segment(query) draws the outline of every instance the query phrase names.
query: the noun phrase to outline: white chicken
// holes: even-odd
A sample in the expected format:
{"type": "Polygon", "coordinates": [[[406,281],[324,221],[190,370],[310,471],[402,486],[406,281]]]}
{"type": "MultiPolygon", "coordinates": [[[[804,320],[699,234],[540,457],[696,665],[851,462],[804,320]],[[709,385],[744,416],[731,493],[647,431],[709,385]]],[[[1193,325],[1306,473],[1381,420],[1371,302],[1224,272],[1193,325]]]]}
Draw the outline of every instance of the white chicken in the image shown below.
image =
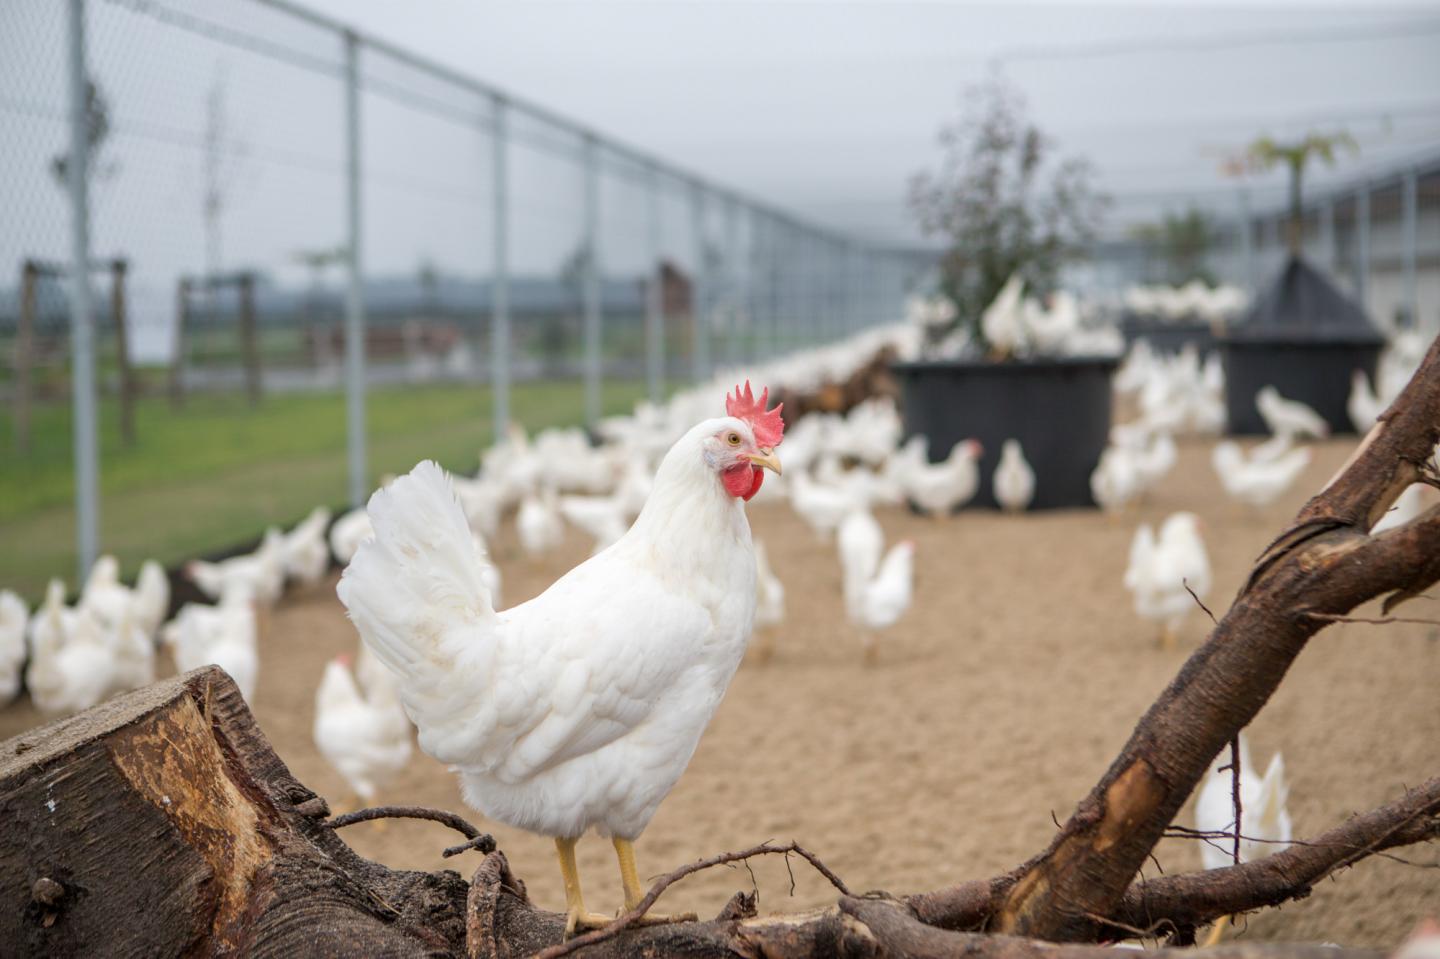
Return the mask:
{"type": "MultiPolygon", "coordinates": [[[[1263,778],[1258,776],[1250,760],[1250,749],[1247,737],[1242,733],[1240,737],[1240,835],[1239,856],[1241,863],[1252,862],[1284,849],[1292,842],[1293,828],[1287,806],[1288,792],[1282,755],[1277,751],[1272,757],[1263,778]]],[[[1205,833],[1237,832],[1234,809],[1233,772],[1229,767],[1231,751],[1227,745],[1211,762],[1209,770],[1198,791],[1195,809],[1195,829],[1205,833]]],[[[1217,869],[1233,864],[1233,847],[1230,839],[1210,839],[1199,845],[1204,869],[1217,869]]],[[[1226,916],[1213,927],[1205,945],[1215,945],[1229,922],[1226,916]]]]}
{"type": "Polygon", "coordinates": [[[247,703],[252,703],[259,671],[257,618],[253,599],[228,597],[217,605],[187,604],[178,611],[177,616],[161,628],[161,639],[169,650],[178,671],[185,672],[210,664],[219,666],[233,679],[247,703]]]}
{"type": "Polygon", "coordinates": [[[300,523],[284,534],[283,540],[282,559],[285,575],[305,586],[310,586],[320,581],[329,569],[330,553],[326,539],[326,533],[331,517],[331,510],[322,506],[314,509],[300,523]]]}
{"type": "Polygon", "coordinates": [[[516,518],[516,527],[523,551],[529,557],[537,557],[557,547],[563,539],[564,531],[553,490],[546,490],[540,493],[530,492],[522,500],[516,518]]]}
{"type": "Polygon", "coordinates": [[[1355,369],[1352,374],[1351,388],[1347,400],[1347,414],[1357,432],[1362,435],[1369,432],[1388,405],[1371,387],[1369,378],[1363,369],[1355,369]]]}
{"type": "Polygon", "coordinates": [[[783,623],[785,615],[785,588],[772,569],[764,543],[757,539],[754,542],[756,556],[757,576],[757,599],[753,630],[752,647],[757,661],[763,664],[772,657],[775,649],[774,635],[778,627],[783,623]]]}
{"type": "Polygon", "coordinates": [[[22,670],[26,656],[26,630],[29,619],[28,607],[18,594],[9,590],[0,590],[0,706],[6,705],[17,696],[21,685],[22,670]]]}
{"type": "Polygon", "coordinates": [[[461,477],[452,477],[457,496],[472,528],[487,538],[493,538],[498,530],[501,516],[511,501],[511,491],[504,482],[483,476],[477,479],[468,479],[461,477]]]}
{"type": "Polygon", "coordinates": [[[1253,508],[1261,508],[1272,502],[1290,488],[1309,464],[1311,456],[1310,449],[1303,447],[1288,448],[1288,439],[1283,434],[1276,437],[1277,445],[1269,446],[1272,440],[1257,446],[1248,459],[1239,446],[1231,441],[1222,441],[1212,450],[1212,465],[1227,495],[1253,508]]]}
{"type": "Polygon", "coordinates": [[[330,549],[337,562],[343,566],[349,563],[362,543],[373,537],[374,531],[365,507],[359,507],[342,515],[332,525],[328,535],[330,549]]]}
{"type": "Polygon", "coordinates": [[[158,562],[152,559],[142,563],[133,593],[132,617],[136,625],[146,636],[155,637],[169,610],[171,595],[169,578],[158,562]]]}
{"type": "Polygon", "coordinates": [[[594,541],[591,555],[597,554],[619,540],[629,526],[629,518],[624,503],[618,496],[566,496],[559,499],[559,511],[567,521],[592,537],[594,541]]]}
{"type": "Polygon", "coordinates": [[[806,471],[801,471],[788,478],[791,504],[797,514],[815,534],[818,541],[825,542],[835,531],[845,516],[857,506],[856,488],[851,486],[831,485],[813,478],[806,471]]]}
{"type": "Polygon", "coordinates": [[[859,609],[864,659],[867,665],[873,665],[879,656],[875,635],[897,623],[911,605],[913,593],[913,571],[915,544],[910,540],[904,540],[891,547],[880,563],[875,576],[865,588],[859,609]]]}
{"type": "Polygon", "coordinates": [[[1035,494],[1036,482],[1035,472],[1026,459],[1019,441],[1012,438],[1004,441],[999,462],[995,470],[992,481],[995,498],[1002,509],[1009,512],[1023,512],[1028,508],[1035,494]]]}
{"type": "Polygon", "coordinates": [[[847,615],[853,623],[860,624],[864,618],[865,595],[879,567],[884,547],[884,533],[878,522],[867,508],[858,508],[847,514],[838,529],[837,543],[842,573],[842,592],[847,615]]]}
{"type": "Polygon", "coordinates": [[[1257,408],[1271,433],[1296,439],[1308,437],[1323,440],[1329,433],[1329,425],[1315,410],[1303,403],[1283,397],[1274,386],[1266,386],[1256,393],[1257,408]]]}
{"type": "Polygon", "coordinates": [[[114,643],[108,639],[93,612],[64,606],[65,586],[58,578],[49,583],[44,603],[29,620],[30,659],[25,674],[26,686],[35,705],[44,713],[67,714],[83,711],[103,701],[112,689],[115,666],[114,643]]]}
{"type": "Polygon", "coordinates": [[[961,440],[953,446],[944,462],[937,464],[921,463],[903,471],[900,476],[900,481],[909,500],[922,511],[930,515],[948,516],[973,498],[979,486],[978,460],[982,453],[982,447],[976,440],[961,440]]]}
{"type": "Polygon", "coordinates": [[[981,316],[981,329],[987,342],[996,353],[1002,356],[1010,356],[1022,351],[1026,344],[1026,319],[1023,299],[1024,279],[1017,273],[1009,278],[993,302],[986,307],[981,316]]]}
{"type": "Polygon", "coordinates": [[[186,576],[206,595],[212,599],[218,599],[225,595],[248,595],[268,606],[277,601],[282,594],[285,578],[285,537],[277,528],[268,528],[259,547],[253,553],[236,556],[217,562],[193,560],[185,565],[186,576]]]}
{"type": "Polygon", "coordinates": [[[590,827],[613,839],[628,909],[644,897],[632,845],[683,771],[742,658],[752,630],[757,598],[756,557],[743,505],[762,485],[762,467],[780,471],[773,449],[783,438],[779,409],[765,411],[766,392],[756,401],[748,385],[726,400],[726,417],[702,421],[674,443],[659,467],[651,494],[635,523],[613,547],[575,567],[535,599],[499,613],[492,608],[462,512],[440,467],[426,461],[369,502],[377,538],[362,546],[341,580],[339,594],[364,641],[396,676],[401,697],[426,753],[458,769],[466,801],[492,819],[555,838],[567,895],[567,929],[603,924],[611,917],[586,912],[574,855],[576,842],[590,827]]]}
{"type": "Polygon", "coordinates": [[[77,606],[78,612],[94,621],[101,638],[111,649],[111,674],[108,692],[137,689],[154,681],[154,634],[144,630],[137,612],[143,610],[147,615],[154,605],[155,596],[138,605],[136,593],[120,582],[118,561],[111,555],[98,557],[93,565],[77,606]]]}
{"type": "Polygon", "coordinates": [[[1159,620],[1162,624],[1161,645],[1168,650],[1175,645],[1178,630],[1186,618],[1209,593],[1211,585],[1211,568],[1200,532],[1198,519],[1193,513],[1179,512],[1168,517],[1161,526],[1158,538],[1148,523],[1138,528],[1132,543],[1123,585],[1133,593],[1136,613],[1144,618],[1159,620]]]}
{"type": "Polygon", "coordinates": [[[1136,453],[1129,448],[1111,445],[1102,452],[1100,459],[1089,480],[1091,493],[1096,504],[1109,514],[1115,515],[1140,496],[1144,489],[1136,453]]]}
{"type": "Polygon", "coordinates": [[[340,656],[328,662],[317,691],[312,735],[318,750],[339,773],[363,803],[372,803],[381,789],[394,779],[408,764],[413,750],[409,724],[392,684],[383,682],[362,691],[351,671],[349,656],[340,656]]]}

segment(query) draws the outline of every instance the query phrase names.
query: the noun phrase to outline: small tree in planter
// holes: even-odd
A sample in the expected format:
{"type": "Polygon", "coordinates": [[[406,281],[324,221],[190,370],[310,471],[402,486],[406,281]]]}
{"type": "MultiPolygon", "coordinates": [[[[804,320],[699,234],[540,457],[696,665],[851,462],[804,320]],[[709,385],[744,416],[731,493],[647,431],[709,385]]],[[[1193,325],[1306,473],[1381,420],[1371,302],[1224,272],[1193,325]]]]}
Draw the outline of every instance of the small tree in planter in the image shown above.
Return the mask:
{"type": "MultiPolygon", "coordinates": [[[[980,464],[982,479],[975,503],[995,506],[991,482],[1003,441],[1017,438],[1038,477],[1032,508],[1093,506],[1088,479],[1107,440],[1110,423],[1110,377],[1118,358],[1030,353],[1020,359],[1011,344],[990,341],[980,320],[1014,276],[1035,292],[1053,291],[1065,264],[1084,257],[1095,237],[1106,200],[1093,189],[1091,167],[1083,158],[1056,157],[1054,143],[1027,117],[1022,96],[999,77],[968,92],[962,116],[941,130],[942,161],[937,171],[917,174],[910,183],[910,205],[926,235],[946,237],[950,248],[942,262],[940,292],[956,306],[952,324],[929,331],[932,347],[959,332],[971,345],[959,359],[923,359],[894,366],[901,387],[907,435],[926,434],[932,460],[944,459],[955,442],[973,436],[986,449],[980,464]]],[[[1012,287],[1006,299],[1019,301],[1012,287]]]]}
{"type": "Polygon", "coordinates": [[[1094,240],[1106,200],[1092,186],[1093,173],[1089,162],[1078,157],[1054,158],[1055,143],[1027,118],[1022,95],[1002,79],[996,78],[967,92],[961,116],[941,129],[939,139],[944,155],[937,171],[917,173],[910,182],[909,203],[925,235],[945,237],[950,247],[942,263],[941,292],[956,305],[957,323],[969,331],[977,344],[985,345],[979,317],[1013,275],[1020,275],[1031,290],[1053,290],[1063,265],[1083,257],[1094,240]]]}

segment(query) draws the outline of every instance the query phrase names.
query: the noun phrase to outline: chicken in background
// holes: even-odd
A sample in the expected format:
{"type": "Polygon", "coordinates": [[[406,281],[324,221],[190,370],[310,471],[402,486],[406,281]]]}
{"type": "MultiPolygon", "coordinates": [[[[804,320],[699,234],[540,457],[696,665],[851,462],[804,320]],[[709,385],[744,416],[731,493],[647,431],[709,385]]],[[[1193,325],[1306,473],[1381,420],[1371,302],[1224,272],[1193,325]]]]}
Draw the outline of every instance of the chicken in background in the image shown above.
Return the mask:
{"type": "MultiPolygon", "coordinates": [[[[1238,829],[1235,819],[1233,788],[1233,771],[1229,768],[1230,748],[1225,746],[1210,764],[1209,770],[1198,791],[1195,809],[1195,828],[1202,833],[1240,833],[1239,860],[1243,863],[1252,862],[1284,849],[1291,843],[1293,834],[1292,822],[1287,808],[1288,792],[1282,755],[1278,750],[1272,757],[1263,778],[1258,776],[1250,760],[1250,747],[1246,736],[1242,732],[1239,746],[1241,819],[1238,829]]],[[[1233,848],[1230,839],[1210,839],[1199,846],[1205,870],[1233,865],[1233,848]]],[[[1209,947],[1219,941],[1230,921],[1227,915],[1216,922],[1204,944],[1209,947]]]]}
{"type": "MultiPolygon", "coordinates": [[[[106,555],[98,558],[93,565],[77,605],[77,612],[93,620],[101,638],[111,649],[111,682],[106,694],[139,688],[155,681],[154,657],[155,641],[153,631],[146,632],[137,611],[144,610],[147,615],[154,605],[155,597],[147,597],[145,602],[137,605],[137,593],[120,582],[118,561],[112,556],[106,555]]],[[[168,581],[165,591],[168,602],[168,581]]]]}
{"type": "Polygon", "coordinates": [[[1256,407],[1271,433],[1277,436],[1285,436],[1293,440],[1306,438],[1325,439],[1330,431],[1327,422],[1312,408],[1301,402],[1283,397],[1274,386],[1266,386],[1256,393],[1256,407]]]}
{"type": "Polygon", "coordinates": [[[169,651],[178,671],[183,673],[210,664],[219,666],[233,679],[246,702],[253,705],[259,668],[258,647],[258,619],[253,598],[231,595],[224,596],[218,605],[186,604],[160,631],[161,640],[169,651]]]}
{"type": "Polygon", "coordinates": [[[1179,512],[1168,517],[1161,526],[1158,538],[1149,524],[1141,524],[1132,541],[1123,585],[1133,593],[1135,611],[1139,616],[1159,621],[1162,625],[1160,644],[1166,650],[1175,648],[1179,628],[1187,617],[1210,592],[1212,577],[1208,556],[1201,536],[1198,518],[1193,513],[1179,512]]]}
{"type": "Polygon", "coordinates": [[[1226,440],[1216,444],[1212,452],[1211,462],[1225,492],[1234,499],[1254,509],[1262,508],[1275,500],[1291,487],[1310,463],[1311,451],[1304,447],[1290,447],[1289,434],[1279,434],[1274,438],[1256,446],[1248,457],[1235,442],[1226,440]]]}
{"type": "Polygon", "coordinates": [[[329,531],[328,538],[330,549],[337,562],[342,566],[348,565],[362,543],[373,537],[374,531],[365,507],[359,507],[344,514],[336,520],[329,531]]]}
{"type": "Polygon", "coordinates": [[[907,459],[896,477],[907,499],[922,512],[934,516],[948,516],[970,501],[976,494],[979,484],[978,460],[983,451],[980,442],[968,438],[955,444],[944,461],[938,464],[930,464],[922,457],[918,463],[912,460],[913,453],[906,452],[907,459]]]}
{"type": "Polygon", "coordinates": [[[1023,512],[1028,508],[1035,494],[1036,484],[1035,472],[1024,456],[1020,442],[1012,438],[1004,441],[999,462],[991,479],[995,498],[1002,509],[1008,512],[1023,512]]]}
{"type": "Polygon", "coordinates": [[[0,590],[0,707],[7,705],[18,695],[26,656],[26,634],[29,617],[28,607],[18,594],[9,590],[0,590]]]}
{"type": "Polygon", "coordinates": [[[305,519],[283,535],[282,560],[285,576],[305,586],[314,585],[324,578],[329,569],[330,552],[326,539],[326,532],[331,519],[331,510],[322,506],[312,510],[305,519]]]}
{"type": "Polygon", "coordinates": [[[428,460],[369,501],[376,532],[345,570],[338,592],[363,640],[391,672],[426,753],[459,771],[464,799],[492,819],[554,838],[567,894],[567,931],[608,923],[611,917],[586,911],[575,860],[575,842],[592,827],[613,838],[628,909],[644,897],[632,845],[680,777],[745,652],[757,605],[757,562],[743,506],[762,486],[765,468],[780,471],[774,451],[784,432],[779,410],[765,410],[768,392],[756,399],[748,385],[726,399],[726,416],[699,422],[674,443],[659,467],[650,496],[636,521],[615,545],[569,571],[534,600],[496,612],[481,580],[482,562],[472,547],[466,521],[444,472],[428,460]]]}
{"type": "Polygon", "coordinates": [[[762,665],[772,659],[775,649],[775,635],[785,618],[785,588],[771,567],[765,545],[757,538],[754,542],[757,571],[757,598],[751,648],[755,661],[762,665]]]}
{"type": "Polygon", "coordinates": [[[879,568],[884,548],[884,536],[882,528],[869,510],[863,507],[851,510],[842,521],[837,532],[837,544],[842,573],[842,595],[847,616],[853,624],[860,625],[864,620],[864,605],[866,593],[879,568]]]}
{"type": "Polygon", "coordinates": [[[136,626],[147,636],[155,638],[169,610],[171,595],[169,576],[157,561],[150,559],[141,564],[132,600],[132,616],[136,626]]]}
{"type": "Polygon", "coordinates": [[[413,750],[409,723],[392,682],[382,680],[385,674],[368,671],[375,685],[362,689],[350,667],[351,656],[341,655],[328,662],[316,693],[312,735],[319,752],[344,779],[363,806],[373,804],[382,789],[396,778],[409,762],[413,750]]]}
{"type": "Polygon", "coordinates": [[[540,493],[528,492],[521,502],[516,519],[517,532],[523,551],[527,557],[536,558],[558,547],[564,538],[563,526],[557,506],[556,494],[549,488],[540,493]]]}
{"type": "Polygon", "coordinates": [[[36,707],[45,713],[54,715],[80,712],[102,702],[113,689],[116,660],[115,643],[107,637],[93,612],[64,606],[65,586],[61,580],[55,579],[48,584],[45,601],[29,621],[29,662],[25,674],[25,684],[36,707]]]}
{"type": "Polygon", "coordinates": [[[1368,375],[1363,369],[1355,369],[1352,374],[1351,388],[1347,400],[1347,414],[1356,432],[1362,436],[1368,433],[1389,404],[1372,389],[1368,375]]]}
{"type": "Polygon", "coordinates": [[[863,658],[866,665],[875,665],[878,661],[877,637],[879,633],[892,627],[910,607],[913,594],[913,563],[915,544],[910,540],[904,540],[893,546],[880,562],[877,573],[864,589],[859,607],[859,625],[862,631],[863,658]]]}
{"type": "Polygon", "coordinates": [[[209,598],[217,600],[226,594],[251,596],[266,606],[273,605],[282,594],[285,580],[285,539],[280,530],[270,527],[266,532],[256,552],[237,556],[217,562],[193,560],[185,565],[185,575],[209,598]]]}
{"type": "Polygon", "coordinates": [[[87,579],[78,605],[91,611],[106,630],[117,630],[126,621],[152,642],[168,608],[170,595],[169,582],[163,570],[155,560],[147,560],[142,566],[134,589],[125,586],[119,579],[119,564],[115,557],[106,554],[96,560],[87,579]]]}
{"type": "Polygon", "coordinates": [[[618,495],[604,496],[566,496],[559,499],[559,511],[565,520],[591,537],[594,541],[591,552],[592,556],[602,551],[620,539],[628,528],[630,520],[625,504],[618,495]]]}
{"type": "Polygon", "coordinates": [[[858,506],[855,488],[850,486],[829,485],[811,476],[808,472],[802,470],[789,477],[790,502],[797,515],[815,533],[817,540],[822,543],[827,542],[846,515],[858,506]]]}

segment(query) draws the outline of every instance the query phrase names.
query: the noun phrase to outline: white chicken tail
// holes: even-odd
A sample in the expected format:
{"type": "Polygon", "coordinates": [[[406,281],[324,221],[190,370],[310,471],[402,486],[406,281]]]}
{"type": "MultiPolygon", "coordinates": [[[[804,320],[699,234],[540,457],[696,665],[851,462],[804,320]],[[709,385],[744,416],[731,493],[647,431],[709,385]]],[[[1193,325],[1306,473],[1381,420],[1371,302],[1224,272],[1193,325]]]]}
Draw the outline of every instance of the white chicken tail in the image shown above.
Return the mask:
{"type": "MultiPolygon", "coordinates": [[[[449,685],[461,659],[467,670],[487,671],[496,613],[484,579],[484,559],[477,548],[464,513],[443,470],[432,461],[423,461],[405,476],[372,496],[366,509],[374,527],[375,537],[361,544],[336,590],[365,643],[397,678],[401,698],[415,719],[421,701],[449,685]]],[[[426,746],[438,758],[444,751],[444,744],[433,743],[426,746]]]]}

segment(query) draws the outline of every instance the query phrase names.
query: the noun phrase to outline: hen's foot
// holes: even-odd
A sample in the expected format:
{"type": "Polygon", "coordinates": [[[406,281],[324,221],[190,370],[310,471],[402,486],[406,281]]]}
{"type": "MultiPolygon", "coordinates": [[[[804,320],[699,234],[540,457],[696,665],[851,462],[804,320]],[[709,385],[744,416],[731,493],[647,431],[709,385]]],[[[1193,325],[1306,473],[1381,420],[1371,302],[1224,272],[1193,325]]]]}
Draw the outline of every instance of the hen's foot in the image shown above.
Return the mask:
{"type": "Polygon", "coordinates": [[[613,921],[613,917],[582,910],[567,912],[564,939],[569,939],[581,933],[606,926],[613,921]]]}

